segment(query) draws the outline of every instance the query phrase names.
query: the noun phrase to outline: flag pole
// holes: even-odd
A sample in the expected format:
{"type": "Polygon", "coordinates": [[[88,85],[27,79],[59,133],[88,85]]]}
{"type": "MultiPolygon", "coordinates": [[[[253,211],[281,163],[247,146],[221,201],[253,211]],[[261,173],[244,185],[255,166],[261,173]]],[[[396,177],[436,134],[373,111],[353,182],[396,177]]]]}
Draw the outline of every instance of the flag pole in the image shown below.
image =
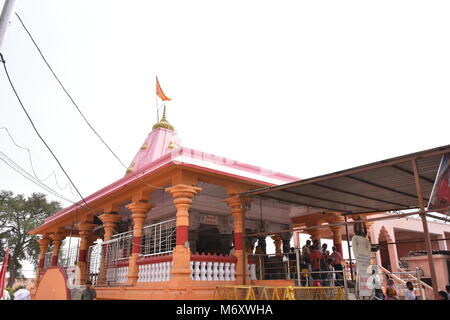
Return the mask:
{"type": "MultiPolygon", "coordinates": [[[[156,92],[155,95],[155,103],[157,114],[157,122],[159,122],[159,115],[158,102],[158,98],[156,92]]],[[[156,77],[156,86],[158,81],[157,79],[157,75],[156,77]]]]}

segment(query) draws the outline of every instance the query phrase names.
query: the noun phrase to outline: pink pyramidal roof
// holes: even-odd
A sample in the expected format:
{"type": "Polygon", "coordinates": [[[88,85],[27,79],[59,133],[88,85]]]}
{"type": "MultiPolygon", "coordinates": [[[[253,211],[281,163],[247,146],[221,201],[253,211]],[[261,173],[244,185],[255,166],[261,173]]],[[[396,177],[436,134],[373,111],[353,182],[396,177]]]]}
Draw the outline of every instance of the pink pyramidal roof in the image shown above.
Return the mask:
{"type": "MultiPolygon", "coordinates": [[[[130,184],[171,164],[175,164],[221,174],[223,175],[268,185],[277,185],[298,180],[299,178],[247,164],[226,158],[181,146],[177,135],[172,125],[167,122],[164,111],[162,119],[154,125],[152,130],[147,137],[131,163],[124,177],[88,196],[85,199],[87,205],[111,194],[130,184]]],[[[35,230],[41,229],[46,225],[59,219],[69,214],[80,207],[81,202],[68,207],[45,219],[45,223],[35,230]]]]}
{"type": "Polygon", "coordinates": [[[138,172],[140,171],[149,164],[169,153],[176,147],[178,146],[178,139],[174,131],[172,130],[161,127],[157,127],[150,132],[140,149],[135,156],[130,165],[126,173],[127,176],[129,173],[138,172]]]}

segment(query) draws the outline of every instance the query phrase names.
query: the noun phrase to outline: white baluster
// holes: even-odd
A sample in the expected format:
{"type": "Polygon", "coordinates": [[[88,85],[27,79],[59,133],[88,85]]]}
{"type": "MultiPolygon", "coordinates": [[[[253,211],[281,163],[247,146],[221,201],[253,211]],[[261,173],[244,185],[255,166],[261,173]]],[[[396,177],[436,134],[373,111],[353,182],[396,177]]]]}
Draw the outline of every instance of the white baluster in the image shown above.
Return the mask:
{"type": "Polygon", "coordinates": [[[143,272],[143,265],[139,265],[138,268],[138,275],[137,282],[142,282],[143,272]]]}
{"type": "Polygon", "coordinates": [[[159,280],[160,282],[163,281],[164,270],[163,269],[164,265],[163,267],[163,263],[158,263],[159,267],[159,280]]]}
{"type": "Polygon", "coordinates": [[[232,263],[230,265],[230,280],[233,281],[235,280],[235,265],[236,264],[232,263]]]}
{"type": "Polygon", "coordinates": [[[213,279],[214,281],[218,281],[219,279],[218,275],[219,273],[218,267],[219,263],[218,262],[214,262],[213,265],[213,279]]]}
{"type": "Polygon", "coordinates": [[[207,262],[207,272],[206,276],[208,281],[212,281],[213,280],[212,273],[212,264],[214,263],[210,262],[207,262]]]}
{"type": "Polygon", "coordinates": [[[126,283],[127,281],[128,267],[125,267],[124,270],[123,283],[126,283]]]}
{"type": "Polygon", "coordinates": [[[142,270],[142,278],[141,282],[147,282],[147,269],[148,265],[146,264],[142,265],[141,264],[142,270]]]}
{"type": "Polygon", "coordinates": [[[172,263],[168,262],[165,262],[166,266],[166,274],[165,281],[169,281],[171,268],[170,269],[170,264],[172,263]]]}
{"type": "Polygon", "coordinates": [[[224,275],[225,271],[224,273],[224,264],[225,263],[221,262],[219,264],[219,281],[223,281],[225,280],[224,275]]]}
{"type": "Polygon", "coordinates": [[[204,261],[202,262],[201,263],[201,270],[200,270],[201,272],[200,276],[202,281],[203,281],[207,280],[206,275],[206,262],[204,261]]]}
{"type": "Polygon", "coordinates": [[[146,267],[146,282],[150,282],[151,280],[151,275],[152,277],[151,272],[152,264],[147,264],[146,267]]]}
{"type": "Polygon", "coordinates": [[[194,262],[192,261],[190,261],[191,273],[191,279],[194,280],[194,274],[195,273],[194,266],[194,262]]]}
{"type": "Polygon", "coordinates": [[[249,267],[250,265],[250,270],[251,280],[257,280],[256,275],[256,264],[250,264],[249,267]]]}
{"type": "Polygon", "coordinates": [[[200,263],[199,261],[195,261],[194,271],[195,270],[194,280],[198,280],[197,281],[201,279],[200,276],[200,263]]]}
{"type": "Polygon", "coordinates": [[[163,262],[162,265],[162,272],[161,281],[166,281],[167,270],[167,266],[165,262],[163,262]]]}
{"type": "Polygon", "coordinates": [[[167,273],[167,281],[170,281],[170,276],[172,272],[172,262],[169,262],[169,271],[167,273]]]}
{"type": "Polygon", "coordinates": [[[230,281],[230,272],[229,267],[230,269],[230,263],[225,263],[224,273],[225,281],[230,281]]]}
{"type": "Polygon", "coordinates": [[[153,264],[150,264],[149,273],[149,280],[150,282],[154,282],[155,280],[155,264],[151,263],[153,264]]]}
{"type": "Polygon", "coordinates": [[[156,269],[155,274],[155,281],[158,282],[160,281],[160,276],[161,272],[160,267],[160,263],[156,263],[155,266],[156,269]]]}

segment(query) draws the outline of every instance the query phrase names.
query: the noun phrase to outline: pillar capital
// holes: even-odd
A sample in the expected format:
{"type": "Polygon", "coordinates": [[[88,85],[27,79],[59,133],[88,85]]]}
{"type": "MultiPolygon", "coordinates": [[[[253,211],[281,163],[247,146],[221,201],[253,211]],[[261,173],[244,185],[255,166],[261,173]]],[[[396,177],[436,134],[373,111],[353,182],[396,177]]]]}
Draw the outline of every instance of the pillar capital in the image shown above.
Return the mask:
{"type": "Polygon", "coordinates": [[[80,236],[83,238],[83,237],[87,237],[90,235],[91,231],[95,226],[95,224],[88,222],[81,222],[77,224],[77,227],[79,231],[80,236]]]}
{"type": "MultiPolygon", "coordinates": [[[[50,237],[53,241],[54,242],[59,242],[63,240],[64,238],[65,240],[66,235],[65,233],[59,232],[55,232],[50,235],[50,237]]],[[[42,238],[41,240],[43,240],[42,238]]]]}
{"type": "Polygon", "coordinates": [[[202,188],[194,186],[182,184],[178,184],[171,187],[165,189],[166,192],[170,192],[173,198],[177,199],[178,198],[186,198],[190,199],[194,197],[198,192],[202,190],[202,188]]]}
{"type": "Polygon", "coordinates": [[[48,247],[49,243],[50,243],[50,239],[48,238],[41,238],[43,239],[38,239],[37,241],[40,247],[48,247]]]}
{"type": "Polygon", "coordinates": [[[100,214],[99,219],[103,222],[105,234],[104,235],[104,241],[107,241],[111,239],[117,223],[121,220],[122,217],[118,214],[110,213],[105,213],[101,215],[100,214]]]}
{"type": "Polygon", "coordinates": [[[154,205],[149,203],[145,201],[136,201],[127,205],[126,208],[130,210],[132,213],[133,214],[146,214],[150,209],[154,207],[154,205]]]}
{"type": "Polygon", "coordinates": [[[112,213],[104,213],[98,216],[99,219],[105,224],[115,224],[121,220],[121,218],[123,217],[116,213],[112,213]]]}

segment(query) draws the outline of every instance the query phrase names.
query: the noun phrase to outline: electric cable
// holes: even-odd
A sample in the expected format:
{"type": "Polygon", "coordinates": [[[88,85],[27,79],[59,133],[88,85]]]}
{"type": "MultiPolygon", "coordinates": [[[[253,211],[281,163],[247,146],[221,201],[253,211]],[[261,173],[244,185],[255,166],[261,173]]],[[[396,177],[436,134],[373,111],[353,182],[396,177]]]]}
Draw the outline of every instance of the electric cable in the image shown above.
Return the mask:
{"type": "MultiPolygon", "coordinates": [[[[117,155],[104,140],[100,135],[94,128],[90,123],[81,110],[78,105],[67,90],[59,78],[54,71],[50,64],[49,64],[42,51],[36,42],[21,18],[17,12],[15,14],[19,20],[22,26],[38,51],[41,57],[47,66],[54,77],[75,107],[86,123],[94,133],[99,139],[126,170],[128,167],[120,159],[117,155]]],[[[155,186],[148,183],[139,177],[138,176],[138,180],[150,187],[158,189],[162,189],[162,187],[155,186]]]]}

